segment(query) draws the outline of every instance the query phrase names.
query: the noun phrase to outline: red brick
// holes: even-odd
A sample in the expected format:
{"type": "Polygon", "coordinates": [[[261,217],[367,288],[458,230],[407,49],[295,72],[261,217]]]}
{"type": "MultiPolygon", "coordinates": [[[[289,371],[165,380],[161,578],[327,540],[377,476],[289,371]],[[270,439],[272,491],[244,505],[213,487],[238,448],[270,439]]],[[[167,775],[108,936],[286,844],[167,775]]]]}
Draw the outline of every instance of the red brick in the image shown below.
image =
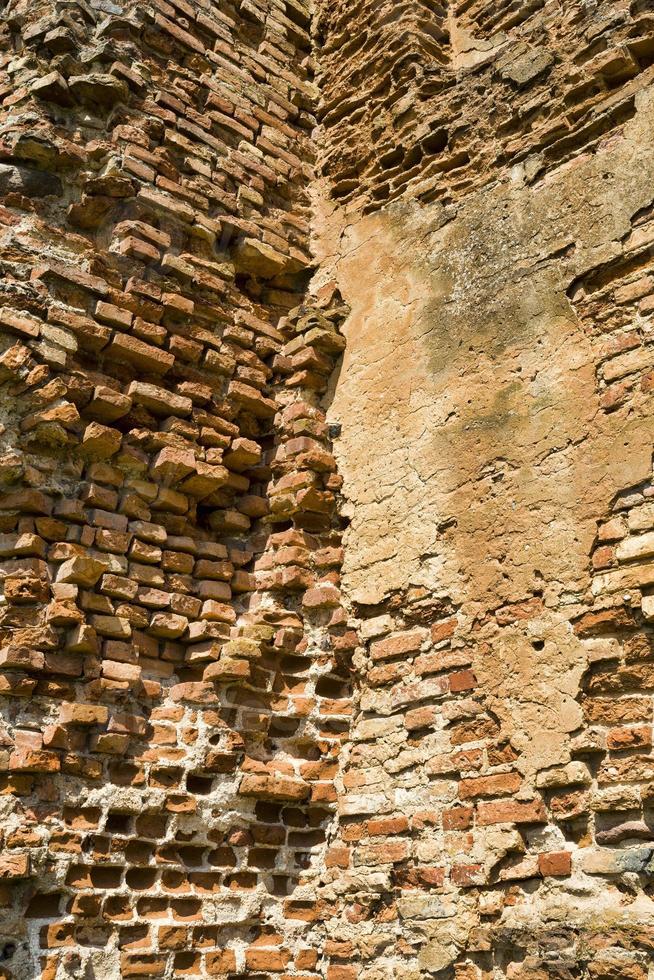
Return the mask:
{"type": "Polygon", "coordinates": [[[456,630],[458,623],[456,617],[436,623],[433,624],[431,628],[431,639],[434,644],[441,642],[452,637],[456,630]]]}
{"type": "Polygon", "coordinates": [[[419,651],[424,638],[422,633],[418,632],[414,632],[391,637],[372,643],[370,650],[373,661],[383,660],[419,651]]]}
{"type": "Polygon", "coordinates": [[[516,802],[508,800],[491,803],[480,803],[477,808],[477,821],[482,826],[500,823],[543,823],[547,820],[545,809],[541,801],[537,800],[530,802],[516,802]]]}
{"type": "Polygon", "coordinates": [[[463,799],[479,796],[499,796],[509,793],[514,793],[519,789],[522,783],[522,778],[518,773],[512,772],[466,779],[462,779],[459,784],[459,796],[463,799]]]}
{"type": "Polygon", "coordinates": [[[450,688],[453,694],[468,690],[474,689],[477,685],[477,680],[475,674],[470,670],[466,670],[453,673],[449,675],[450,688]]]}
{"type": "Polygon", "coordinates": [[[538,855],[538,864],[540,872],[543,876],[564,877],[571,874],[571,852],[551,852],[538,855]]]}
{"type": "Polygon", "coordinates": [[[472,825],[474,811],[472,807],[458,807],[443,811],[443,828],[446,830],[468,830],[472,825]]]}
{"type": "Polygon", "coordinates": [[[486,874],[483,865],[477,864],[469,865],[456,865],[452,867],[451,876],[453,883],[462,887],[471,887],[486,884],[486,874]]]}

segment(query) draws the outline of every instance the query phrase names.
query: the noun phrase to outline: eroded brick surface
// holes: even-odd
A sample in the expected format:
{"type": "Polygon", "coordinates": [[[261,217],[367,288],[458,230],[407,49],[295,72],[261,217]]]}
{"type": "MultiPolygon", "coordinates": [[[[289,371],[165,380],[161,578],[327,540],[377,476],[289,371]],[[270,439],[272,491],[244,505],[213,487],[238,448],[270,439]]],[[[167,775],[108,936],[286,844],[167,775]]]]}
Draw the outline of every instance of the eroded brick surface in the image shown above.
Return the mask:
{"type": "Polygon", "coordinates": [[[651,980],[653,951],[654,793],[654,487],[652,481],[652,234],[654,21],[646,0],[330,2],[295,0],[12,0],[3,5],[0,47],[0,975],[14,980],[184,976],[295,980],[547,980],[651,980]]]}
{"type": "Polygon", "coordinates": [[[0,876],[2,971],[9,977],[316,975],[316,878],[335,801],[333,778],[349,715],[349,685],[342,664],[352,643],[339,599],[340,535],[334,500],[339,483],[320,399],[344,343],[338,329],[347,311],[331,289],[308,300],[308,182],[312,161],[312,91],[308,11],[302,3],[6,3],[2,28],[1,201],[2,448],[0,669],[2,814],[0,876]]]}
{"type": "Polygon", "coordinates": [[[350,525],[344,540],[343,593],[359,623],[360,647],[353,661],[358,697],[337,790],[338,819],[325,878],[328,977],[364,980],[389,976],[482,980],[650,976],[652,967],[652,670],[651,377],[652,8],[645,3],[480,2],[319,4],[319,270],[325,280],[335,277],[352,311],[344,326],[348,344],[329,417],[344,424],[335,446],[350,525]]]}

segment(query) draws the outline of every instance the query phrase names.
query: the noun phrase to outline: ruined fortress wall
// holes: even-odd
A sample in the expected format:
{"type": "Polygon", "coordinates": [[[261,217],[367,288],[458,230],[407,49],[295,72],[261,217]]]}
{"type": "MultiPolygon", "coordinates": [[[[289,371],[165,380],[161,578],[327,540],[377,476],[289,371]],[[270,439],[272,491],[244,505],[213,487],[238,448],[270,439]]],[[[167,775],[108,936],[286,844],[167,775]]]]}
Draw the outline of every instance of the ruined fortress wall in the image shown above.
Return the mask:
{"type": "Polygon", "coordinates": [[[355,646],[337,592],[341,554],[334,495],[339,485],[320,399],[344,343],[338,329],[346,311],[332,289],[306,297],[314,92],[307,9],[302,0],[82,0],[12,1],[2,5],[0,80],[0,415],[0,575],[0,975],[18,980],[181,976],[314,977],[321,950],[314,937],[315,888],[335,801],[336,760],[348,723],[347,649],[355,646]]]}
{"type": "Polygon", "coordinates": [[[348,526],[342,590],[360,625],[353,724],[338,786],[339,825],[324,893],[335,905],[324,940],[337,980],[437,977],[464,979],[651,978],[654,955],[654,758],[652,754],[654,486],[652,481],[653,141],[654,7],[646,2],[556,2],[348,3],[322,3],[316,26],[321,41],[316,244],[320,278],[336,281],[352,312],[344,327],[347,345],[328,416],[343,427],[336,446],[348,526]]]}
{"type": "Polygon", "coordinates": [[[23,980],[212,977],[275,980],[653,980],[654,720],[654,514],[651,317],[654,310],[654,3],[629,0],[283,0],[6,0],[0,31],[0,978],[23,980]]]}

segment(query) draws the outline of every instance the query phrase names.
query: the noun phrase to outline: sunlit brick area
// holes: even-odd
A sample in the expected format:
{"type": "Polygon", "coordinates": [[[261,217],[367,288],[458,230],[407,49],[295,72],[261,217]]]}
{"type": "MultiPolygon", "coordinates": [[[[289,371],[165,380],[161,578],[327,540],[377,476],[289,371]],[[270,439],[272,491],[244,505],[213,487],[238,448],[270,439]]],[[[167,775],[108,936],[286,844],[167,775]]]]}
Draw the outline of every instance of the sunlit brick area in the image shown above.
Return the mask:
{"type": "Polygon", "coordinates": [[[195,977],[246,980],[654,980],[654,435],[654,2],[636,0],[0,0],[0,980],[104,980],[195,977]]]}

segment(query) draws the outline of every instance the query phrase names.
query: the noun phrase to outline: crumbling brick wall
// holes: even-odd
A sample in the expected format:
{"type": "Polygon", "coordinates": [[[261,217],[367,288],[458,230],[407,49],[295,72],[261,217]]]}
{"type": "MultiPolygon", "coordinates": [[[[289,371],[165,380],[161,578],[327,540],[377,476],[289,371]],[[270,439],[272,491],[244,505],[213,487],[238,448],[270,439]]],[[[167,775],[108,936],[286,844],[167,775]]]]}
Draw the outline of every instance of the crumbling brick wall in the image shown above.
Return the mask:
{"type": "Polygon", "coordinates": [[[344,426],[335,446],[350,526],[345,536],[344,595],[359,624],[353,723],[338,782],[338,826],[327,855],[325,944],[332,980],[437,977],[460,980],[651,977],[654,947],[651,876],[654,869],[652,573],[651,303],[652,107],[653,8],[649,2],[465,2],[318,4],[317,30],[324,45],[319,61],[318,276],[337,281],[352,311],[344,327],[348,346],[329,415],[344,426]]]}
{"type": "Polygon", "coordinates": [[[654,868],[652,396],[653,10],[648,0],[439,0],[335,2],[284,0],[6,0],[0,30],[0,582],[0,974],[12,979],[222,976],[252,980],[371,980],[436,977],[446,980],[651,980],[654,948],[651,877],[654,868]]]}
{"type": "Polygon", "coordinates": [[[308,187],[312,166],[313,89],[308,10],[302,1],[19,2],[2,4],[0,380],[2,413],[0,733],[1,805],[0,971],[9,978],[317,975],[315,888],[335,798],[333,778],[349,712],[347,671],[341,666],[353,641],[339,600],[340,528],[334,505],[339,484],[320,400],[344,344],[339,329],[346,311],[332,288],[309,299],[308,187]]]}

